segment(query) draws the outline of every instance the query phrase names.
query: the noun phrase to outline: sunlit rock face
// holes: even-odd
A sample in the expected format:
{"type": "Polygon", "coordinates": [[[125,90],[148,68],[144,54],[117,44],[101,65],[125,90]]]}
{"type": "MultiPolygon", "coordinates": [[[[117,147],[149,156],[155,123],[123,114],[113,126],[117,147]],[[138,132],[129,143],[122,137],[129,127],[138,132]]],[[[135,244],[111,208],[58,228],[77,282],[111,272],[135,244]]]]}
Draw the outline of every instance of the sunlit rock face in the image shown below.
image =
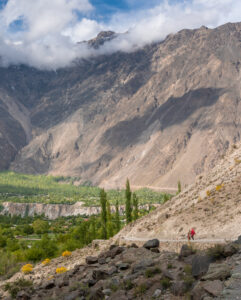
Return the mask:
{"type": "MultiPolygon", "coordinates": [[[[150,186],[168,189],[175,188],[179,179],[183,185],[192,183],[197,175],[212,169],[229,146],[240,140],[240,107],[241,23],[224,25],[214,30],[203,27],[196,30],[183,30],[176,34],[168,36],[163,42],[150,45],[131,53],[116,53],[74,62],[70,67],[51,72],[21,66],[0,69],[0,168],[14,170],[18,172],[68,175],[81,177],[82,182],[89,181],[107,188],[123,186],[127,177],[135,187],[150,186]]],[[[92,44],[112,38],[113,32],[93,39],[92,44]]]]}

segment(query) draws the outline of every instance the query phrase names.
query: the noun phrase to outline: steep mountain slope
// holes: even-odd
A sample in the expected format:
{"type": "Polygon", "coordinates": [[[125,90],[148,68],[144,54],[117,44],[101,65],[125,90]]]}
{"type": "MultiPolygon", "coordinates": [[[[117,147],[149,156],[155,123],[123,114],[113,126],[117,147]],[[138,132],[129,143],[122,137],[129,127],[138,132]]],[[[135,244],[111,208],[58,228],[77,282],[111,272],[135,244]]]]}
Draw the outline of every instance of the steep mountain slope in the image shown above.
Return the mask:
{"type": "Polygon", "coordinates": [[[227,154],[213,170],[209,173],[196,179],[195,183],[191,185],[185,190],[177,196],[149,215],[124,228],[116,237],[116,239],[137,239],[156,237],[162,239],[179,240],[187,237],[187,233],[192,227],[196,228],[197,239],[220,239],[235,240],[240,234],[241,210],[241,143],[229,150],[227,154]]]}
{"type": "MultiPolygon", "coordinates": [[[[20,151],[11,165],[11,169],[23,172],[60,174],[81,176],[83,182],[88,180],[106,187],[123,186],[127,176],[133,185],[140,186],[150,185],[166,188],[175,188],[179,178],[183,184],[192,183],[196,175],[211,169],[231,145],[240,139],[240,99],[241,23],[225,25],[213,30],[203,27],[197,30],[183,30],[177,34],[168,36],[165,41],[152,45],[131,53],[115,53],[111,55],[96,57],[85,61],[75,62],[71,67],[52,72],[45,72],[23,67],[16,69],[14,75],[18,84],[14,91],[8,86],[8,92],[28,110],[31,127],[32,140],[20,151]]],[[[102,42],[97,39],[92,42],[96,48],[102,42]]],[[[25,134],[27,130],[17,120],[25,134]]],[[[112,33],[107,35],[107,40],[112,38],[112,33]]],[[[7,69],[1,72],[9,73],[7,69]]]]}

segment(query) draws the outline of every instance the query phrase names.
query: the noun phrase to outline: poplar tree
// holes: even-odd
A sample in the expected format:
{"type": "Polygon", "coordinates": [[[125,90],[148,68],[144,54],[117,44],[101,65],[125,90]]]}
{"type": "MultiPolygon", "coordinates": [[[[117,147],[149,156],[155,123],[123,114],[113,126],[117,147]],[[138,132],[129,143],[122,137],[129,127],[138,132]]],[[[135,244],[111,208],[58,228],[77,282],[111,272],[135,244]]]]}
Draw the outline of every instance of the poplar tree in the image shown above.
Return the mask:
{"type": "Polygon", "coordinates": [[[178,184],[178,193],[177,191],[178,194],[181,193],[181,183],[179,179],[178,184]]]}
{"type": "Polygon", "coordinates": [[[107,197],[106,193],[104,189],[101,189],[100,194],[101,213],[101,238],[103,239],[107,239],[107,197]]]}
{"type": "Polygon", "coordinates": [[[126,218],[126,222],[127,224],[131,222],[132,220],[132,211],[131,200],[131,196],[132,192],[131,194],[129,179],[127,179],[126,184],[125,196],[126,200],[125,207],[126,218]]]}
{"type": "Polygon", "coordinates": [[[135,193],[133,193],[133,209],[134,207],[133,214],[133,219],[134,221],[138,219],[139,210],[138,209],[138,199],[135,193]]]}
{"type": "Polygon", "coordinates": [[[113,228],[113,224],[112,220],[111,209],[109,201],[107,199],[106,205],[107,203],[107,237],[109,238],[113,236],[114,235],[113,228]]]}
{"type": "Polygon", "coordinates": [[[118,200],[116,200],[115,207],[115,220],[116,232],[117,234],[120,230],[121,226],[120,221],[119,208],[119,204],[118,200]]]}
{"type": "Polygon", "coordinates": [[[91,240],[97,239],[96,238],[96,218],[92,216],[90,219],[89,232],[91,240]]]}

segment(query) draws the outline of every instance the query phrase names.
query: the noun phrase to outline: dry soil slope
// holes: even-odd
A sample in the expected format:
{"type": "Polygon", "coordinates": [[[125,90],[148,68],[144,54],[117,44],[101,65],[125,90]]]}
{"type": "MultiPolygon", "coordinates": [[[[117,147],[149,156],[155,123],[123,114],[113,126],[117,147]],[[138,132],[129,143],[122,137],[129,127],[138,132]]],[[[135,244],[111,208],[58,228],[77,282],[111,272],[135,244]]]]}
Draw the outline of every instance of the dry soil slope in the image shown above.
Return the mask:
{"type": "Polygon", "coordinates": [[[31,173],[46,173],[77,176],[81,176],[82,181],[89,180],[104,187],[123,186],[128,176],[132,185],[174,188],[180,178],[184,184],[192,183],[196,175],[211,169],[232,144],[240,140],[240,125],[241,107],[240,102],[241,23],[225,25],[213,30],[203,27],[197,30],[183,30],[177,34],[168,36],[163,42],[149,46],[132,53],[117,53],[80,62],[70,67],[57,71],[55,75],[49,75],[48,88],[35,96],[36,102],[30,109],[31,124],[34,132],[32,141],[21,150],[11,166],[13,170],[31,173]]]}
{"type": "Polygon", "coordinates": [[[241,222],[241,144],[238,144],[237,149],[231,148],[228,153],[212,171],[206,175],[198,177],[195,183],[191,185],[185,190],[177,196],[149,215],[124,228],[115,238],[119,239],[156,237],[160,239],[171,239],[176,240],[185,238],[188,231],[191,227],[195,227],[198,239],[226,239],[231,240],[235,239],[241,234],[241,230],[240,226],[241,222]]]}

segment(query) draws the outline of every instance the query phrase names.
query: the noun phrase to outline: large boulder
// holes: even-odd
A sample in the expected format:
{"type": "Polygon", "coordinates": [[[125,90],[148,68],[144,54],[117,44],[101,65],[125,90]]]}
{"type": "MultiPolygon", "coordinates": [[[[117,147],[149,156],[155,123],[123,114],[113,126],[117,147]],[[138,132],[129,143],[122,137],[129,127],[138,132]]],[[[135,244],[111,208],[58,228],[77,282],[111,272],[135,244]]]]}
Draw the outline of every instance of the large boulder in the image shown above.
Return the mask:
{"type": "Polygon", "coordinates": [[[192,276],[198,278],[206,274],[208,270],[209,266],[211,262],[211,258],[207,255],[195,255],[192,260],[192,276]]]}
{"type": "Polygon", "coordinates": [[[202,277],[202,280],[207,280],[205,281],[212,280],[216,280],[221,279],[219,280],[224,280],[231,276],[231,267],[224,263],[218,264],[212,263],[214,264],[210,264],[208,271],[206,275],[202,277]]]}
{"type": "Polygon", "coordinates": [[[111,259],[116,258],[114,257],[122,253],[125,249],[124,247],[123,247],[116,246],[112,248],[111,246],[111,250],[104,252],[99,255],[98,259],[102,259],[113,258],[111,259]]]}
{"type": "Polygon", "coordinates": [[[224,285],[220,280],[216,280],[212,281],[208,281],[203,283],[203,287],[207,292],[213,296],[217,297],[221,295],[222,291],[223,291],[224,285]]]}
{"type": "Polygon", "coordinates": [[[190,299],[197,300],[204,299],[204,297],[209,295],[205,290],[203,287],[203,282],[201,282],[199,281],[195,286],[191,293],[192,298],[190,299]]]}
{"type": "Polygon", "coordinates": [[[223,250],[223,254],[226,258],[227,257],[231,256],[238,252],[239,248],[235,243],[233,243],[225,245],[224,249],[223,250]]]}
{"type": "Polygon", "coordinates": [[[152,239],[154,240],[150,240],[146,242],[143,246],[144,248],[149,249],[154,248],[158,248],[160,243],[159,244],[159,240],[157,239],[152,239]]]}
{"type": "Polygon", "coordinates": [[[154,266],[155,263],[154,262],[152,259],[143,259],[142,261],[135,263],[132,267],[132,273],[134,273],[145,270],[148,267],[154,266]]]}
{"type": "Polygon", "coordinates": [[[186,293],[187,289],[186,285],[184,281],[174,281],[172,284],[171,289],[171,293],[176,296],[182,296],[186,293]]]}

